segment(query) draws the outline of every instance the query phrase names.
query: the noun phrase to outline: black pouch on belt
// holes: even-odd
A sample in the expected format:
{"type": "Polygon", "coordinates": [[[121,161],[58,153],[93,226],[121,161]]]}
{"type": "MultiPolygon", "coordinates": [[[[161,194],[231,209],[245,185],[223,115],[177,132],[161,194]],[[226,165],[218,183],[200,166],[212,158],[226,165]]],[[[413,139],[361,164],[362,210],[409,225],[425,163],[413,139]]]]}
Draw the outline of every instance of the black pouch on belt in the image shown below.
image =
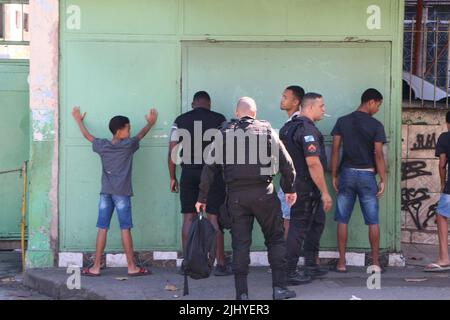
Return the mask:
{"type": "Polygon", "coordinates": [[[223,229],[231,229],[232,221],[231,214],[228,209],[228,191],[227,189],[227,194],[224,202],[219,209],[219,213],[218,220],[219,226],[223,229]]]}

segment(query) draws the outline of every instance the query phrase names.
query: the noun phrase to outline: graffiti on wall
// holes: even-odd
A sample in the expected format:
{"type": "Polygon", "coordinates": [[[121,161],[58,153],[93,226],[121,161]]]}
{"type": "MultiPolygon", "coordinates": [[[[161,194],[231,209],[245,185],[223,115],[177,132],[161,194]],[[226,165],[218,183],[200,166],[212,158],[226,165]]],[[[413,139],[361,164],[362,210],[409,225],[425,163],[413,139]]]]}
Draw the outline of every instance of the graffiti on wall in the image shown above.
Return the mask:
{"type": "Polygon", "coordinates": [[[438,203],[437,202],[432,205],[428,207],[428,211],[424,221],[422,224],[422,225],[425,230],[428,226],[428,222],[433,218],[434,218],[434,224],[436,224],[436,216],[437,212],[436,211],[438,203]]]}
{"type": "Polygon", "coordinates": [[[436,133],[431,133],[433,134],[417,134],[416,137],[416,141],[413,145],[413,146],[410,150],[414,151],[421,150],[434,150],[436,146],[436,133]]]}
{"type": "Polygon", "coordinates": [[[421,188],[417,189],[411,188],[402,188],[401,195],[401,199],[402,205],[401,210],[409,213],[415,225],[418,230],[424,230],[429,226],[429,222],[432,218],[436,216],[436,211],[437,203],[430,205],[427,209],[427,213],[425,217],[424,221],[421,221],[420,214],[424,201],[430,199],[429,192],[428,188],[421,188]]]}
{"type": "Polygon", "coordinates": [[[409,126],[407,130],[412,130],[407,143],[409,151],[423,151],[415,154],[408,153],[412,158],[416,157],[421,159],[403,159],[401,170],[401,181],[408,183],[401,189],[401,205],[402,209],[412,220],[412,225],[406,228],[412,227],[420,231],[425,230],[436,225],[436,212],[437,202],[431,201],[433,194],[438,192],[435,187],[435,179],[439,177],[433,177],[433,172],[436,172],[436,168],[430,168],[435,162],[429,160],[434,159],[434,151],[436,147],[437,137],[440,133],[441,127],[437,125],[435,126],[427,126],[425,129],[424,126],[409,126]],[[425,180],[417,179],[421,178],[425,180]]]}
{"type": "Polygon", "coordinates": [[[402,175],[401,180],[404,181],[416,178],[422,176],[430,176],[433,174],[429,171],[424,170],[426,167],[426,162],[424,161],[409,161],[407,162],[403,162],[402,165],[402,175]]]}

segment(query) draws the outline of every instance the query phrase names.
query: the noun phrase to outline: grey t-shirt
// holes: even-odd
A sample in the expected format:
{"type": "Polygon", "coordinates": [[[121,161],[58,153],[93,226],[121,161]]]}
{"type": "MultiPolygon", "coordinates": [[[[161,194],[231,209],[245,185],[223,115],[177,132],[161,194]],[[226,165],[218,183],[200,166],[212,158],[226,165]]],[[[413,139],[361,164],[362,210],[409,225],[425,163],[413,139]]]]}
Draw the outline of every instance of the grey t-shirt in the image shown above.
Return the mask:
{"type": "Polygon", "coordinates": [[[94,139],[92,147],[94,152],[98,153],[100,156],[102,164],[102,184],[101,193],[108,194],[126,196],[133,196],[132,183],[132,165],[133,155],[139,148],[139,140],[136,136],[132,138],[123,140],[113,144],[109,139],[94,139]]]}

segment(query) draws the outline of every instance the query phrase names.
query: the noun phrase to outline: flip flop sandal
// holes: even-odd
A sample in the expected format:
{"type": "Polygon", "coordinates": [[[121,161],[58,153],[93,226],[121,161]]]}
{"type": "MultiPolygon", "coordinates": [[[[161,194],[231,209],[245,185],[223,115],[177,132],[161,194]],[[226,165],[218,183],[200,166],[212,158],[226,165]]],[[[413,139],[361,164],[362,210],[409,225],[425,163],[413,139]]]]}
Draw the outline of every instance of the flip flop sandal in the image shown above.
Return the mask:
{"type": "Polygon", "coordinates": [[[140,268],[140,270],[138,272],[134,273],[128,273],[128,276],[131,277],[135,277],[151,275],[153,273],[149,270],[144,268],[140,268]]]}
{"type": "Polygon", "coordinates": [[[339,260],[335,259],[329,262],[330,268],[329,267],[330,271],[331,271],[339,273],[346,273],[349,271],[345,268],[346,269],[340,269],[337,267],[338,263],[338,261],[339,260]]]}
{"type": "Polygon", "coordinates": [[[98,277],[102,274],[98,273],[100,274],[92,273],[90,270],[90,268],[87,268],[83,270],[82,273],[83,276],[92,277],[98,277]]]}
{"type": "Polygon", "coordinates": [[[348,273],[348,270],[346,269],[340,269],[336,266],[338,265],[336,265],[331,268],[329,269],[332,271],[338,273],[348,273]]]}
{"type": "Polygon", "coordinates": [[[432,263],[425,267],[423,271],[426,272],[441,272],[450,270],[450,265],[440,265],[436,263],[432,263]]]}

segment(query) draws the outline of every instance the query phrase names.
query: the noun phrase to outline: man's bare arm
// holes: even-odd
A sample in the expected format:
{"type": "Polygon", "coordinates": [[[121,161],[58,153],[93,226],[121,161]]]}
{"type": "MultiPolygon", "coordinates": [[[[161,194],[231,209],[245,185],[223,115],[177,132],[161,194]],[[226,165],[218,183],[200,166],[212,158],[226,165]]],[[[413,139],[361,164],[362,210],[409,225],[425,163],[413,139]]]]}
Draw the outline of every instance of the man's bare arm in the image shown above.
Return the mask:
{"type": "Polygon", "coordinates": [[[168,165],[170,180],[170,188],[171,192],[176,193],[179,191],[178,180],[177,182],[176,173],[176,164],[174,161],[177,151],[179,143],[175,141],[171,141],[169,144],[168,161],[168,165]]]}
{"type": "Polygon", "coordinates": [[[147,125],[135,136],[140,140],[142,140],[150,130],[152,128],[156,121],[158,116],[157,110],[152,108],[151,110],[150,108],[149,114],[145,116],[145,117],[147,121],[147,125]]]}
{"type": "Polygon", "coordinates": [[[381,142],[375,142],[375,160],[377,172],[378,173],[380,177],[379,190],[376,197],[380,198],[383,194],[385,190],[386,178],[386,171],[384,157],[383,147],[383,143],[381,142]]]}
{"type": "Polygon", "coordinates": [[[447,175],[447,164],[448,160],[446,154],[444,153],[439,155],[439,173],[441,185],[441,191],[442,193],[445,187],[447,175]]]}
{"type": "Polygon", "coordinates": [[[322,199],[325,212],[331,210],[332,204],[332,200],[330,195],[328,189],[325,179],[324,170],[319,157],[317,156],[311,156],[306,158],[307,163],[309,172],[313,181],[322,193],[322,199]]]}
{"type": "Polygon", "coordinates": [[[81,132],[86,139],[92,143],[94,141],[95,137],[91,135],[87,128],[85,127],[84,122],[83,122],[86,116],[86,112],[83,114],[82,115],[80,109],[78,106],[74,106],[72,111],[72,115],[79,127],[81,132]]]}
{"type": "Polygon", "coordinates": [[[333,186],[335,189],[337,193],[338,191],[338,175],[339,161],[340,149],[342,140],[341,136],[337,135],[336,134],[333,138],[332,152],[331,163],[331,170],[332,174],[333,186]]]}

